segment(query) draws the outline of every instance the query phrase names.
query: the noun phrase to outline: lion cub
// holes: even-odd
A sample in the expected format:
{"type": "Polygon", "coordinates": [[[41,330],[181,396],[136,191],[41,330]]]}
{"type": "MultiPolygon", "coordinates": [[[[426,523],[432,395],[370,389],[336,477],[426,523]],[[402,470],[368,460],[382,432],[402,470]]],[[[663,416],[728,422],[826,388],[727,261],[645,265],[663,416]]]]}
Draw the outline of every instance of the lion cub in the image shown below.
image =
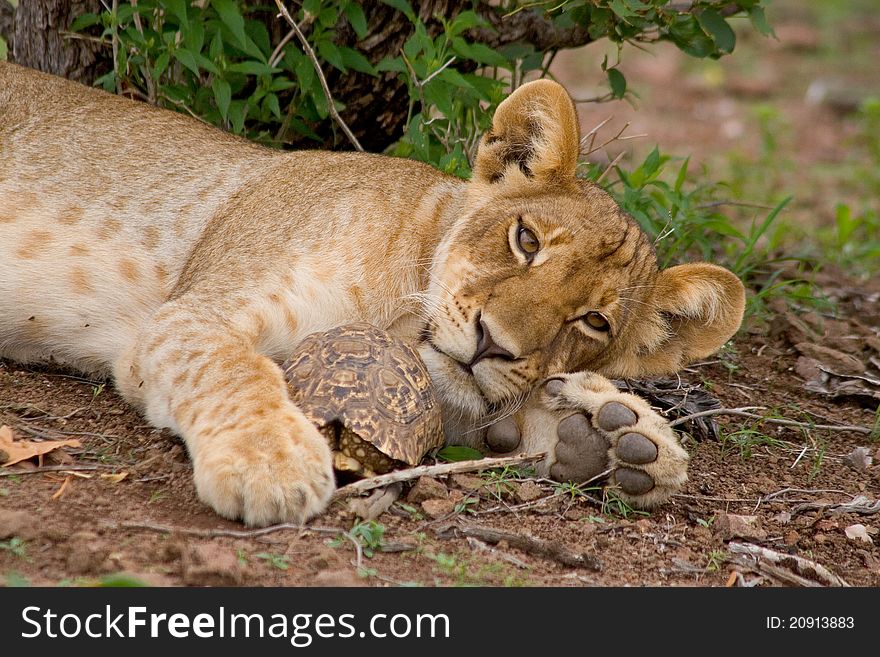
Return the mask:
{"type": "Polygon", "coordinates": [[[418,162],[367,154],[274,151],[247,142],[186,117],[0,61],[0,356],[24,362],[57,362],[97,374],[112,374],[119,392],[157,427],[169,427],[183,437],[192,458],[197,494],[220,514],[254,525],[303,520],[323,510],[335,486],[330,454],[323,438],[291,401],[278,365],[307,334],[352,321],[366,321],[417,344],[442,401],[446,437],[494,451],[547,451],[540,472],[580,482],[603,474],[633,505],[650,506],[664,500],[686,480],[687,455],[665,422],[640,399],[619,393],[604,377],[666,373],[715,351],[739,328],[744,304],[744,287],[730,272],[707,263],[659,269],[649,240],[602,189],[574,177],[580,142],[575,108],[561,85],[545,80],[523,85],[498,108],[491,130],[482,138],[471,181],[456,180],[418,162]]]}

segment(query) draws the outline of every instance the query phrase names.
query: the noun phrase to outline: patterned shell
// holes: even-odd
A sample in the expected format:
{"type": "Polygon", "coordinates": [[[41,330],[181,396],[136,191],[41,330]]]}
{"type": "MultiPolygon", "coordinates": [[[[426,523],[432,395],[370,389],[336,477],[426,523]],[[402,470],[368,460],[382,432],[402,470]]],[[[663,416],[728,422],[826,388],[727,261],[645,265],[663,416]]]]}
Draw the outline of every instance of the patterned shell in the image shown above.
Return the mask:
{"type": "Polygon", "coordinates": [[[292,399],[319,428],[337,422],[391,458],[412,465],[417,465],[428,451],[443,444],[440,407],[432,387],[428,371],[415,350],[401,340],[367,323],[355,323],[307,336],[283,366],[292,399]]]}

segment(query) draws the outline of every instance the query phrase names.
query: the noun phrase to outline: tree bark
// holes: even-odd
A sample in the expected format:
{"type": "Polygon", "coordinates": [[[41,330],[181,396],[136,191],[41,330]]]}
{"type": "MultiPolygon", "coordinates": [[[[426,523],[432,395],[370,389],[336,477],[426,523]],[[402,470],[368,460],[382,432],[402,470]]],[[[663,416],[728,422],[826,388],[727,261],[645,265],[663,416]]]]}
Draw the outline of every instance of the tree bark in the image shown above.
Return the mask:
{"type": "Polygon", "coordinates": [[[99,75],[108,69],[108,54],[102,46],[87,40],[70,38],[62,34],[76,17],[89,12],[96,13],[102,10],[99,0],[20,0],[14,12],[14,29],[10,60],[19,64],[89,84],[99,75]]]}

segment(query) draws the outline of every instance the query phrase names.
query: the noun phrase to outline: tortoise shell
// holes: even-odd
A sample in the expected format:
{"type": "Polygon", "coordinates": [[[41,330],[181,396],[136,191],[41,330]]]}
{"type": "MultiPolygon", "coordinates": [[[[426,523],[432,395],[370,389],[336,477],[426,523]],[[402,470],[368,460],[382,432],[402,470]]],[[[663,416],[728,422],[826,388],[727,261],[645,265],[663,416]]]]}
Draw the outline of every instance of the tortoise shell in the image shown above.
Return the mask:
{"type": "Polygon", "coordinates": [[[328,439],[337,457],[342,453],[348,460],[349,466],[340,467],[340,459],[336,458],[337,469],[352,470],[351,459],[363,465],[365,471],[386,472],[401,463],[417,465],[428,451],[443,444],[440,408],[426,367],[414,349],[401,340],[369,324],[355,323],[308,335],[282,366],[292,399],[328,439]]]}

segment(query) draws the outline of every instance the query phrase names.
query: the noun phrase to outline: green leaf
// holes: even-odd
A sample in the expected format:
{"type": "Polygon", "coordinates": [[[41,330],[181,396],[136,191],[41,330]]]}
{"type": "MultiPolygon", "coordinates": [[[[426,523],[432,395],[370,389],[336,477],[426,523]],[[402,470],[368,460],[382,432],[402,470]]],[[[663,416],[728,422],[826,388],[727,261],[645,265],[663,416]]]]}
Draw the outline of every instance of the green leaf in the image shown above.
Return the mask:
{"type": "Polygon", "coordinates": [[[240,13],[236,3],[232,0],[212,0],[212,4],[219,16],[221,21],[230,31],[239,42],[243,44],[247,38],[244,27],[244,19],[240,13]]]}
{"type": "Polygon", "coordinates": [[[499,53],[486,45],[478,43],[467,43],[462,37],[456,37],[452,39],[453,50],[458,55],[484,65],[491,66],[496,66],[506,68],[510,68],[510,62],[499,53]]]}
{"type": "Polygon", "coordinates": [[[380,0],[385,4],[395,8],[404,13],[411,22],[416,22],[416,17],[411,5],[407,0],[380,0]]]}
{"type": "Polygon", "coordinates": [[[266,61],[266,56],[246,33],[245,28],[245,22],[234,0],[212,0],[212,3],[217,12],[223,24],[231,33],[236,41],[235,45],[248,54],[263,61],[266,61]]]}
{"type": "Polygon", "coordinates": [[[229,120],[231,121],[233,132],[240,135],[244,128],[245,116],[245,111],[246,101],[239,99],[231,101],[228,111],[229,120]]]}
{"type": "Polygon", "coordinates": [[[345,7],[345,14],[356,34],[359,39],[363,39],[368,33],[368,26],[366,17],[362,8],[357,2],[351,0],[345,7]]]}
{"type": "Polygon", "coordinates": [[[189,23],[187,11],[187,7],[188,3],[184,0],[165,0],[165,5],[168,10],[178,21],[179,26],[185,30],[189,28],[189,23]]]}
{"type": "Polygon", "coordinates": [[[7,59],[7,45],[5,40],[0,36],[0,61],[3,61],[7,59]]]}
{"type": "Polygon", "coordinates": [[[450,37],[458,36],[462,33],[475,27],[485,25],[486,21],[471,10],[467,10],[462,12],[456,16],[449,26],[446,34],[450,37]]]}
{"type": "Polygon", "coordinates": [[[458,445],[449,445],[440,449],[437,453],[437,457],[441,460],[449,462],[455,462],[473,460],[479,460],[483,458],[483,454],[477,450],[466,446],[458,445]]]}
{"type": "Polygon", "coordinates": [[[623,1],[624,0],[611,0],[608,4],[609,8],[619,17],[624,20],[635,15],[623,1]]]}
{"type": "Polygon", "coordinates": [[[753,26],[758,32],[767,36],[776,36],[774,31],[767,21],[763,7],[759,6],[754,6],[749,11],[749,18],[753,26]]]}
{"type": "Polygon", "coordinates": [[[222,79],[215,77],[211,86],[218,109],[224,121],[227,119],[231,98],[231,88],[228,82],[222,79]]]}
{"type": "Polygon", "coordinates": [[[336,68],[344,73],[347,71],[340,49],[329,39],[323,39],[317,42],[317,50],[322,59],[326,61],[336,68]]]}
{"type": "Polygon", "coordinates": [[[356,50],[346,47],[338,47],[342,61],[346,67],[364,73],[374,76],[377,75],[377,71],[363,54],[356,50]]]}
{"type": "Polygon", "coordinates": [[[197,76],[200,74],[200,71],[194,55],[186,49],[181,48],[174,51],[173,54],[174,58],[197,76]]]}
{"type": "Polygon", "coordinates": [[[718,49],[723,52],[728,53],[732,52],[735,46],[736,38],[735,34],[730,26],[718,12],[713,9],[706,8],[696,17],[700,25],[706,33],[712,37],[718,49]]]}
{"type": "Polygon", "coordinates": [[[93,25],[100,23],[101,19],[99,15],[92,13],[86,13],[77,17],[70,25],[68,29],[71,32],[78,32],[93,25]]]}
{"type": "Polygon", "coordinates": [[[230,64],[226,67],[228,71],[250,75],[262,76],[263,75],[271,75],[280,71],[280,69],[272,67],[262,62],[251,60],[242,61],[230,64]]]}
{"type": "Polygon", "coordinates": [[[627,82],[623,74],[617,68],[611,68],[606,71],[612,93],[615,98],[623,98],[627,88],[627,82]]]}
{"type": "Polygon", "coordinates": [[[273,93],[271,93],[266,96],[265,102],[269,109],[276,118],[280,120],[281,118],[281,113],[279,101],[278,97],[273,93]]]}

